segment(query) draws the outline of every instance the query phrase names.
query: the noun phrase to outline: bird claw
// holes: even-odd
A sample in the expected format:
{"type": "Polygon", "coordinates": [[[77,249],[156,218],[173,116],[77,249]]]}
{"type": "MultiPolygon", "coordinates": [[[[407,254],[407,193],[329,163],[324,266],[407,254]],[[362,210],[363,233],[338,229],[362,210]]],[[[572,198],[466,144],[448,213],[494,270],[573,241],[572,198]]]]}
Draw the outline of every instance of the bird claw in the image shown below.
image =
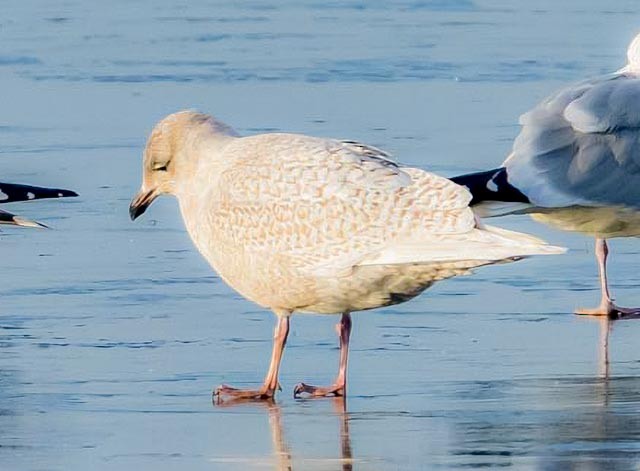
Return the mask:
{"type": "Polygon", "coordinates": [[[640,308],[625,308],[614,306],[613,312],[609,314],[609,317],[615,319],[635,319],[640,318],[640,308]]]}
{"type": "Polygon", "coordinates": [[[629,319],[635,319],[640,318],[640,308],[626,308],[617,306],[612,301],[607,303],[604,303],[595,308],[587,309],[583,308],[575,310],[575,314],[589,316],[606,316],[610,319],[614,320],[629,319]]]}
{"type": "Polygon", "coordinates": [[[272,400],[274,395],[274,391],[264,387],[258,390],[248,390],[235,388],[224,384],[222,384],[213,391],[212,396],[214,404],[221,404],[226,401],[223,398],[228,397],[231,402],[254,401],[272,400]]]}
{"type": "Polygon", "coordinates": [[[298,383],[294,388],[293,394],[294,398],[297,398],[303,394],[306,394],[313,398],[326,397],[341,397],[345,395],[345,386],[342,384],[335,384],[331,386],[327,387],[318,387],[310,385],[303,383],[298,383]]]}

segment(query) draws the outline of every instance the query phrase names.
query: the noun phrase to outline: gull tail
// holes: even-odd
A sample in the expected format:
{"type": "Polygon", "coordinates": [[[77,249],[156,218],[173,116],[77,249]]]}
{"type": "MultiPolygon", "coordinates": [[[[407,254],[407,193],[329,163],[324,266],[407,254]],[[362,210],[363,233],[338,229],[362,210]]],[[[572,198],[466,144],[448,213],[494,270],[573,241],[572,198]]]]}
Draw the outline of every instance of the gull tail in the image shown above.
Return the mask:
{"type": "Polygon", "coordinates": [[[508,182],[507,168],[501,167],[487,171],[467,174],[450,178],[454,182],[467,188],[472,195],[471,205],[476,213],[481,217],[490,217],[521,212],[532,206],[529,198],[518,189],[508,182]]]}
{"type": "Polygon", "coordinates": [[[0,203],[7,203],[19,201],[25,201],[50,198],[73,197],[79,196],[76,192],[69,190],[63,189],[39,187],[35,186],[0,182],[0,203]]]}
{"type": "Polygon", "coordinates": [[[358,265],[382,265],[435,263],[469,261],[478,261],[478,265],[496,263],[503,261],[511,261],[535,255],[549,255],[565,253],[566,249],[561,247],[549,245],[540,239],[526,234],[499,228],[478,223],[477,227],[466,233],[458,234],[434,235],[419,240],[397,241],[376,254],[368,257],[361,261],[358,265]]]}
{"type": "Polygon", "coordinates": [[[41,223],[24,218],[20,217],[8,212],[0,210],[0,224],[16,225],[19,226],[28,227],[47,228],[49,227],[41,223]]]}
{"type": "Polygon", "coordinates": [[[567,249],[563,247],[551,245],[536,237],[523,233],[500,228],[495,226],[485,225],[478,223],[477,230],[483,232],[485,238],[488,237],[496,254],[504,253],[509,258],[515,258],[537,255],[553,255],[565,253],[567,249]]]}

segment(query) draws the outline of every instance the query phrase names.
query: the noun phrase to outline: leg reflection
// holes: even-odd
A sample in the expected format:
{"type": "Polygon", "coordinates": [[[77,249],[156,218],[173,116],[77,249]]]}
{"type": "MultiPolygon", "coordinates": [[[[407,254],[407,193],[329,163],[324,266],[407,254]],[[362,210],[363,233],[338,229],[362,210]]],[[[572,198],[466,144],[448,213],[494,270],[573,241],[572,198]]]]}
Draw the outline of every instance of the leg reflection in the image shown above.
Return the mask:
{"type": "Polygon", "coordinates": [[[348,416],[346,409],[346,397],[334,397],[333,402],[334,410],[340,422],[341,459],[343,471],[351,471],[352,469],[353,460],[349,429],[348,416]]]}
{"type": "MultiPolygon", "coordinates": [[[[264,405],[268,410],[268,414],[275,458],[275,469],[278,471],[293,471],[293,461],[291,449],[287,440],[285,430],[283,426],[281,406],[273,402],[265,402],[264,405]]],[[[351,471],[353,468],[353,460],[351,443],[349,430],[348,415],[346,408],[346,400],[342,397],[337,397],[333,399],[333,406],[335,414],[339,421],[340,439],[340,461],[343,471],[351,471]]],[[[301,468],[305,468],[303,462],[301,468]]]]}
{"type": "Polygon", "coordinates": [[[609,345],[609,340],[610,334],[614,320],[613,320],[606,317],[600,320],[599,352],[598,367],[599,365],[599,376],[605,380],[609,380],[610,370],[609,345]]]}
{"type": "Polygon", "coordinates": [[[282,424],[282,419],[281,408],[278,404],[272,402],[264,404],[268,409],[268,414],[274,452],[276,460],[275,465],[275,469],[278,471],[293,471],[291,452],[285,436],[282,424]]]}
{"type": "Polygon", "coordinates": [[[595,389],[596,396],[603,407],[609,404],[610,393],[609,389],[610,385],[610,367],[609,344],[610,334],[615,320],[606,317],[599,320],[600,327],[598,347],[598,377],[599,381],[596,382],[595,389]]]}

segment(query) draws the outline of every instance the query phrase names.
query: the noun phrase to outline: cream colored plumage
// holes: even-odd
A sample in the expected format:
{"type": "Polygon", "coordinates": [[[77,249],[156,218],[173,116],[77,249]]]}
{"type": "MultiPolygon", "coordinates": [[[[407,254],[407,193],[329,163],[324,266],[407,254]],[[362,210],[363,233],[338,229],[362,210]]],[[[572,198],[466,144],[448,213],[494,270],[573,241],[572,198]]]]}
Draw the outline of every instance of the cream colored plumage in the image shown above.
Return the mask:
{"type": "MultiPolygon", "coordinates": [[[[556,253],[560,250],[524,234],[481,226],[469,206],[470,192],[448,180],[415,168],[401,168],[379,149],[356,143],[291,134],[267,134],[243,137],[208,115],[182,111],[166,118],[155,127],[145,150],[143,186],[131,209],[132,218],[138,216],[159,193],[172,193],[178,198],[185,225],[197,248],[226,282],[247,298],[287,319],[295,311],[347,314],[404,301],[421,292],[436,281],[463,273],[478,266],[535,254],[556,253]]],[[[274,394],[266,382],[258,396],[274,394]]],[[[238,395],[229,387],[223,392],[238,395]]]]}

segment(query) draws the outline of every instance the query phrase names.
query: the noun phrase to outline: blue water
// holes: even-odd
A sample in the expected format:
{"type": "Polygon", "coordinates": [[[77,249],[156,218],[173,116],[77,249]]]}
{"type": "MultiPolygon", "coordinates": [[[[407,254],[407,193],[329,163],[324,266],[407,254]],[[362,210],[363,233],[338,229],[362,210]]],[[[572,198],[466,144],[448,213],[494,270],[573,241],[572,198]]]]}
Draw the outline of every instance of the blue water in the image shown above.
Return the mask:
{"type": "MultiPolygon", "coordinates": [[[[599,294],[590,238],[557,232],[519,216],[498,221],[502,226],[530,232],[571,249],[567,255],[481,269],[475,275],[440,283],[417,299],[395,307],[354,315],[348,401],[294,401],[290,392],[297,381],[328,382],[335,372],[338,353],[332,317],[294,316],[276,404],[217,408],[210,402],[211,389],[222,382],[250,386],[261,382],[270,349],[272,317],[227,288],[195,251],[182,226],[175,201],[163,198],[135,225],[128,220],[127,207],[140,182],[141,151],[155,121],[178,109],[194,108],[217,115],[244,134],[282,130],[358,140],[389,150],[402,162],[448,175],[499,165],[518,131],[517,116],[563,84],[624,66],[626,46],[640,25],[636,1],[469,1],[465,0],[260,2],[86,1],[3,1],[0,19],[0,150],[4,180],[74,188],[82,198],[11,205],[8,209],[52,226],[52,231],[5,229],[0,237],[4,275],[0,290],[0,468],[4,470],[239,469],[443,469],[501,467],[517,469],[637,469],[640,462],[640,365],[637,345],[640,323],[616,322],[610,335],[610,373],[605,377],[601,359],[600,322],[571,315],[575,306],[595,304],[599,294]]],[[[613,291],[621,305],[640,304],[637,240],[613,241],[610,274],[613,291]]]]}

